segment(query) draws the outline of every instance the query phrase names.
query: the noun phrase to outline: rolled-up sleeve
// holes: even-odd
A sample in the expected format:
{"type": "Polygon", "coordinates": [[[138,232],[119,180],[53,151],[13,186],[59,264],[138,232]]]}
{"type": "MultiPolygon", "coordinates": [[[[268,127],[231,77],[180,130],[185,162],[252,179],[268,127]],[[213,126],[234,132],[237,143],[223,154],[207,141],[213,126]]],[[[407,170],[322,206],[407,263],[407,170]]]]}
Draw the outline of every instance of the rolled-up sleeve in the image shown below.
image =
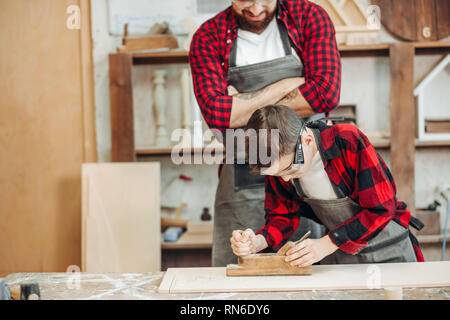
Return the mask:
{"type": "Polygon", "coordinates": [[[267,176],[265,180],[265,202],[264,206],[266,223],[256,234],[260,234],[264,236],[269,247],[278,250],[290,237],[297,228],[299,224],[301,207],[299,203],[286,188],[277,177],[267,176]]]}

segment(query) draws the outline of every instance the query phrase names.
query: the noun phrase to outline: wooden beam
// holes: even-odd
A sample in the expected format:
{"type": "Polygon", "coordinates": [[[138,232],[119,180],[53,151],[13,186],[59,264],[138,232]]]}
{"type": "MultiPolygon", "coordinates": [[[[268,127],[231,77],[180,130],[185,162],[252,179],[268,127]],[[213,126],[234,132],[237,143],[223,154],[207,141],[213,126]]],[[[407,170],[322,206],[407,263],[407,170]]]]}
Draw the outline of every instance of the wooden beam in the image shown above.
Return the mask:
{"type": "Polygon", "coordinates": [[[414,45],[411,43],[397,43],[390,46],[390,111],[391,133],[391,170],[397,186],[397,195],[399,200],[405,201],[412,213],[414,213],[415,205],[415,173],[414,169],[415,153],[415,133],[416,121],[413,91],[414,45]]]}
{"type": "Polygon", "coordinates": [[[98,162],[96,137],[94,89],[93,68],[92,46],[91,27],[91,23],[90,19],[91,15],[91,8],[89,0],[80,0],[81,18],[80,46],[81,56],[83,63],[81,67],[82,92],[83,132],[83,162],[98,162]]]}
{"type": "Polygon", "coordinates": [[[110,91],[111,140],[111,160],[114,162],[129,162],[135,161],[134,126],[131,71],[132,67],[132,55],[127,53],[109,54],[109,69],[110,91]]]}

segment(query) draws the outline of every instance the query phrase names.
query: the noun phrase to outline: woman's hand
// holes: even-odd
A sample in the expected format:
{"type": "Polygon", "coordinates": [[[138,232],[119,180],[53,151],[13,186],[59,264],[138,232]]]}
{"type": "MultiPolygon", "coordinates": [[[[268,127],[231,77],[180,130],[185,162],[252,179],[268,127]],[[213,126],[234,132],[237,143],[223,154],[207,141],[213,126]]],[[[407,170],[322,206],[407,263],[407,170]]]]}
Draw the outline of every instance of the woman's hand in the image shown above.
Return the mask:
{"type": "Polygon", "coordinates": [[[336,251],[338,248],[331,240],[328,235],[318,239],[307,239],[301,242],[286,252],[287,257],[285,261],[290,263],[293,266],[305,267],[322,260],[325,257],[336,251]]]}
{"type": "Polygon", "coordinates": [[[234,230],[230,239],[232,249],[234,254],[238,256],[244,256],[248,255],[253,254],[267,248],[267,243],[265,239],[262,235],[257,235],[250,229],[246,229],[245,231],[239,230],[234,230]]]}

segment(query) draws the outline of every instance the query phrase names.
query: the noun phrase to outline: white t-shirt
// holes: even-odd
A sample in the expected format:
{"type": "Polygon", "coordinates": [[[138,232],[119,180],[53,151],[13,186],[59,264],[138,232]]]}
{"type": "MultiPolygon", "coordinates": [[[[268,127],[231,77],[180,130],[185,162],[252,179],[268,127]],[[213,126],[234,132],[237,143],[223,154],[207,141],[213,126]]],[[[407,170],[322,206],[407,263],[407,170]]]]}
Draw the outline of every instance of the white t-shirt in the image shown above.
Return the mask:
{"type": "Polygon", "coordinates": [[[307,197],[312,198],[324,200],[338,199],[333,188],[330,180],[324,168],[324,166],[320,156],[320,153],[317,151],[313,158],[310,169],[305,176],[299,179],[303,191],[307,197]]]}
{"type": "MultiPolygon", "coordinates": [[[[275,16],[267,27],[260,35],[249,31],[238,29],[237,38],[236,66],[243,66],[280,58],[286,56],[277,23],[275,16]]],[[[298,56],[293,48],[291,49],[295,57],[300,61],[298,56]]]]}

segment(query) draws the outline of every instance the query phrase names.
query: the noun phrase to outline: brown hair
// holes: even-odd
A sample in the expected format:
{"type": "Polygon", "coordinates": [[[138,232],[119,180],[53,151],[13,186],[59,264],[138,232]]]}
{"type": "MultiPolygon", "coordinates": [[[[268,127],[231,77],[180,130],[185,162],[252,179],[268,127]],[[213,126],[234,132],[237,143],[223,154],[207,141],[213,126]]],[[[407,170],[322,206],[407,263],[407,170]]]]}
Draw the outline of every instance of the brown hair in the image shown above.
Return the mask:
{"type": "MultiPolygon", "coordinates": [[[[245,129],[253,129],[258,133],[261,128],[262,129],[267,129],[267,134],[264,138],[257,134],[256,136],[258,156],[256,158],[257,160],[255,164],[250,163],[251,173],[254,174],[260,174],[261,168],[269,167],[272,163],[262,163],[259,154],[259,147],[263,145],[266,149],[266,154],[271,155],[273,151],[278,151],[279,156],[286,155],[294,151],[297,143],[299,131],[304,122],[304,120],[300,117],[289,107],[282,105],[269,105],[255,111],[250,118],[245,129]],[[271,129],[278,129],[278,141],[275,146],[271,145],[271,129]],[[273,147],[277,148],[279,150],[272,150],[273,147]],[[260,138],[265,139],[260,142],[260,138]]],[[[248,161],[250,152],[249,149],[249,137],[246,137],[246,157],[248,161]]]]}

